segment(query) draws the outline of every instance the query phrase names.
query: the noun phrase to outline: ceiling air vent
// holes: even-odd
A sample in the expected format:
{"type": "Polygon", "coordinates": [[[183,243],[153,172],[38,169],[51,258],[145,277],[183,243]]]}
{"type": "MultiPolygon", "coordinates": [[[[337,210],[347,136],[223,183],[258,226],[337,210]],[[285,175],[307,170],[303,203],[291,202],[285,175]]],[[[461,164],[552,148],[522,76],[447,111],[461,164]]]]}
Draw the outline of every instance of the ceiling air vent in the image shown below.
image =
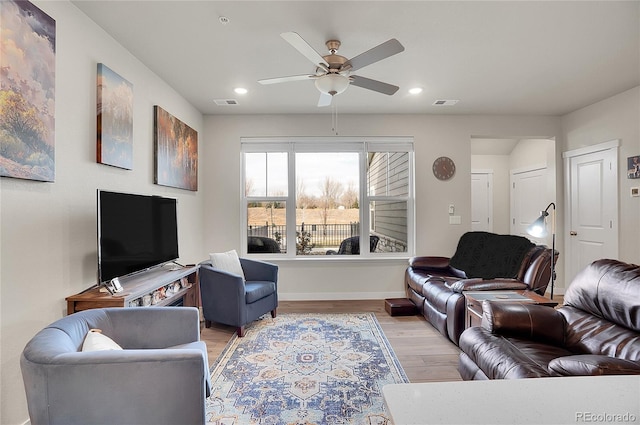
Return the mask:
{"type": "Polygon", "coordinates": [[[236,105],[238,104],[237,100],[233,99],[214,99],[215,104],[219,106],[236,105]]]}
{"type": "Polygon", "coordinates": [[[458,100],[448,100],[440,99],[442,100],[437,100],[432,104],[435,106],[452,106],[458,103],[460,101],[458,100]]]}

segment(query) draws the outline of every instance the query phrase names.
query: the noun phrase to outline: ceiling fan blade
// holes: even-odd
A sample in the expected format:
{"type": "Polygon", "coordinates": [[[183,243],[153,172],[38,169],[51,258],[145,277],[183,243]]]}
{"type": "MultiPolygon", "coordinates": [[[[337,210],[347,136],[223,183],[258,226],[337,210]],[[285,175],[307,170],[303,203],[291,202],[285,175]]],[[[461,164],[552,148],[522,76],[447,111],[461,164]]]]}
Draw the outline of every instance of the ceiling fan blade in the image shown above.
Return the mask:
{"type": "Polygon", "coordinates": [[[363,77],[352,75],[350,78],[352,79],[351,84],[356,86],[389,95],[393,95],[398,91],[399,87],[394,85],[389,84],[375,80],[363,77]]]}
{"type": "Polygon", "coordinates": [[[332,101],[333,96],[330,95],[326,93],[321,92],[317,107],[323,107],[330,106],[332,101]]]}
{"type": "Polygon", "coordinates": [[[287,82],[293,81],[310,80],[316,77],[316,75],[310,74],[306,74],[304,75],[300,75],[281,77],[266,79],[257,80],[259,83],[264,85],[271,84],[287,82]]]}
{"type": "Polygon", "coordinates": [[[359,69],[396,54],[404,51],[404,48],[400,42],[396,39],[391,39],[387,41],[345,62],[342,67],[343,68],[350,66],[352,71],[359,69]]]}
{"type": "Polygon", "coordinates": [[[319,53],[304,40],[298,33],[294,32],[286,32],[279,35],[290,44],[316,66],[323,65],[328,69],[328,64],[319,53]]]}

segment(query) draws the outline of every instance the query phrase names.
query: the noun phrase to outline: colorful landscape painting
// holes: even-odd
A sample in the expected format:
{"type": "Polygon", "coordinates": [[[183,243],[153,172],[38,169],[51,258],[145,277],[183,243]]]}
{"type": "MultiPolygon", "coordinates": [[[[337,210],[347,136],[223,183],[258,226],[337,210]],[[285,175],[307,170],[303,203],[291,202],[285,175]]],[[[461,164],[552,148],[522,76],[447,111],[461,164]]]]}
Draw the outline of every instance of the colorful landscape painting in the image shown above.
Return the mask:
{"type": "Polygon", "coordinates": [[[54,20],[29,1],[2,1],[0,17],[0,176],[43,181],[54,181],[55,175],[55,57],[56,25],[54,20]]]}
{"type": "Polygon", "coordinates": [[[197,132],[175,117],[158,106],[154,106],[155,172],[155,183],[161,185],[196,191],[198,186],[198,147],[197,132]]]}
{"type": "Polygon", "coordinates": [[[133,85],[105,65],[99,62],[97,73],[97,146],[96,150],[97,162],[104,164],[126,169],[133,170],[133,85]]]}

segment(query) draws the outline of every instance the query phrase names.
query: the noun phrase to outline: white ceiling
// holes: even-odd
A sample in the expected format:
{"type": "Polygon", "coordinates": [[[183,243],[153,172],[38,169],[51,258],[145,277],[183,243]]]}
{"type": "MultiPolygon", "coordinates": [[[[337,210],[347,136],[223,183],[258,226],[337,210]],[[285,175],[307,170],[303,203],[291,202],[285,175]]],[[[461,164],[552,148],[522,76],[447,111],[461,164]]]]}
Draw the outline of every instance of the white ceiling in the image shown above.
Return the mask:
{"type": "Polygon", "coordinates": [[[392,97],[353,86],[333,100],[340,113],[409,113],[562,115],[640,84],[640,1],[495,1],[166,1],[129,1],[75,0],[74,4],[204,114],[330,113],[332,108],[317,108],[319,94],[311,80],[264,86],[257,83],[259,79],[313,73],[314,65],[282,39],[279,33],[296,31],[322,55],[326,54],[325,41],[338,38],[343,44],[338,53],[350,58],[392,38],[396,38],[406,47],[404,52],[359,70],[356,74],[400,86],[400,90],[392,97]],[[432,106],[436,99],[456,99],[461,101],[455,106],[432,106]],[[213,99],[236,99],[239,105],[217,106],[213,99]],[[420,96],[408,95],[407,90],[415,85],[425,89],[420,96]],[[232,89],[240,86],[248,88],[248,95],[236,95],[232,89]],[[231,21],[225,26],[218,21],[222,15],[231,21]]]}

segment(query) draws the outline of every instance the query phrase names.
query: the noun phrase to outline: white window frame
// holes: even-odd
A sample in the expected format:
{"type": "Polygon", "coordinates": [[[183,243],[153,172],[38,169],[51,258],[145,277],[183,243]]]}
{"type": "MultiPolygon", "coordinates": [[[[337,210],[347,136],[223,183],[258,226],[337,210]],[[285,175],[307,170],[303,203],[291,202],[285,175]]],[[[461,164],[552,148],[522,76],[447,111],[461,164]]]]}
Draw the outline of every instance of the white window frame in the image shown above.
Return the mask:
{"type": "Polygon", "coordinates": [[[262,259],[291,259],[308,261],[351,260],[366,260],[386,258],[407,258],[415,255],[415,197],[414,180],[415,170],[413,137],[290,137],[256,138],[241,138],[241,244],[241,255],[262,259]],[[361,246],[364,246],[359,255],[297,255],[295,246],[296,214],[291,212],[296,210],[296,195],[295,154],[307,152],[355,152],[359,154],[359,213],[361,241],[361,246]],[[247,205],[252,202],[267,202],[278,201],[286,203],[287,252],[280,254],[247,254],[247,205]],[[388,201],[405,201],[407,205],[407,252],[383,252],[369,253],[367,240],[371,230],[369,207],[371,201],[388,201]],[[282,197],[268,196],[246,196],[244,189],[246,185],[245,178],[245,153],[283,152],[288,154],[288,185],[287,196],[282,197]],[[407,197],[389,196],[370,196],[367,191],[367,152],[406,152],[409,156],[409,166],[407,197]]]}

